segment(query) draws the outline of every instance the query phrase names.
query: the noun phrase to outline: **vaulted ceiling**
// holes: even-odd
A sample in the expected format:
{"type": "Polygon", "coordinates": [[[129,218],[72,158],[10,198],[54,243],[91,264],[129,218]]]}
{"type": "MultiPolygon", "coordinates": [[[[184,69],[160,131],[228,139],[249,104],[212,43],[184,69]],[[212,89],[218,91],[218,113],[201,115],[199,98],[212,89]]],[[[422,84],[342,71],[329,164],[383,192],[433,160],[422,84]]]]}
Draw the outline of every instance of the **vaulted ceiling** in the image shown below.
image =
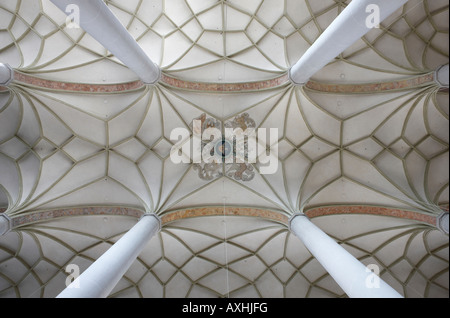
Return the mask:
{"type": "Polygon", "coordinates": [[[66,265],[74,263],[84,269],[125,233],[142,213],[153,212],[167,219],[161,232],[151,242],[113,292],[113,297],[346,297],[342,290],[287,228],[286,219],[299,210],[309,214],[315,223],[365,264],[379,264],[382,277],[405,297],[448,297],[448,236],[435,228],[436,217],[448,206],[449,186],[449,114],[448,91],[442,90],[434,79],[434,70],[448,62],[448,0],[412,0],[316,74],[306,86],[293,86],[285,74],[350,1],[324,0],[155,0],[105,1],[147,54],[163,71],[162,80],[155,86],[142,85],[137,76],[80,28],[66,28],[66,16],[48,0],[14,0],[0,3],[0,62],[9,64],[15,71],[15,82],[0,90],[0,203],[16,227],[0,240],[0,297],[54,297],[65,287],[66,265]],[[278,172],[270,175],[261,174],[261,163],[243,166],[223,165],[216,169],[194,164],[174,164],[170,157],[173,128],[190,128],[193,120],[203,117],[221,127],[278,128],[278,172]]]}

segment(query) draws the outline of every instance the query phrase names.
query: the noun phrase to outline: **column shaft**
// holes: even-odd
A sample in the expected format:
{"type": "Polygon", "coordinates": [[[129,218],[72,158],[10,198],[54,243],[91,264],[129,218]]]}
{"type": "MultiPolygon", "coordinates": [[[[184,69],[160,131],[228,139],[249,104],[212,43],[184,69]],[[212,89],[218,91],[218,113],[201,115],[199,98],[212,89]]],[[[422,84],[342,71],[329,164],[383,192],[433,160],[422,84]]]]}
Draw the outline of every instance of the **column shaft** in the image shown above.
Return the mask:
{"type": "Polygon", "coordinates": [[[59,298],[106,298],[111,292],[135,260],[152,237],[157,233],[160,228],[160,221],[156,215],[145,215],[139,222],[83,273],[67,288],[56,297],[59,298]]]}
{"type": "Polygon", "coordinates": [[[377,285],[368,284],[370,275],[375,275],[370,271],[358,260],[316,226],[304,215],[298,215],[293,218],[291,222],[291,230],[296,236],[300,238],[310,252],[328,272],[349,297],[354,298],[403,298],[400,294],[382,280],[379,280],[377,285]]]}
{"type": "Polygon", "coordinates": [[[51,0],[59,9],[68,14],[67,10],[75,5],[79,8],[79,16],[80,26],[140,77],[143,82],[147,84],[153,84],[160,80],[160,69],[150,59],[135,40],[102,0],[51,0]]]}
{"type": "Polygon", "coordinates": [[[353,0],[322,34],[295,65],[291,68],[290,73],[291,81],[296,84],[306,84],[312,76],[324,67],[340,54],[371,30],[374,26],[370,23],[372,14],[379,18],[380,22],[384,20],[408,1],[406,0],[353,0]],[[375,7],[378,11],[372,12],[375,7]]]}

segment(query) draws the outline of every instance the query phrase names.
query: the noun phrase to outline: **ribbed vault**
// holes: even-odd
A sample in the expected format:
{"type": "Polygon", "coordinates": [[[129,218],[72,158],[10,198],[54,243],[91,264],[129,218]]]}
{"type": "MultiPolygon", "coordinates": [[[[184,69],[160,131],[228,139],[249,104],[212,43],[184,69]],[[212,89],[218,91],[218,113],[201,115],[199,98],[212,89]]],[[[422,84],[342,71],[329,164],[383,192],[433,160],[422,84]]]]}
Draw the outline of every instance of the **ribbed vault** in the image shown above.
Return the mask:
{"type": "MultiPolygon", "coordinates": [[[[115,289],[110,297],[300,297],[346,297],[343,292],[295,236],[289,234],[285,226],[259,218],[232,216],[205,216],[207,223],[194,218],[173,222],[165,226],[160,234],[152,240],[115,289]]],[[[100,216],[66,218],[26,226],[2,239],[0,265],[1,297],[54,297],[60,292],[67,276],[63,269],[70,264],[78,264],[83,271],[126,232],[135,222],[132,217],[100,216]]],[[[382,270],[381,277],[406,297],[443,297],[448,291],[448,238],[429,226],[401,219],[390,219],[386,228],[386,217],[372,216],[330,216],[314,219],[318,224],[365,264],[378,264],[382,270]],[[344,227],[347,234],[341,234],[344,227]],[[341,227],[336,230],[336,222],[341,227]]]]}
{"type": "MultiPolygon", "coordinates": [[[[345,212],[314,218],[314,222],[364,263],[380,265],[383,278],[406,297],[448,297],[448,237],[435,229],[432,222],[448,204],[449,172],[448,91],[442,90],[434,79],[434,70],[448,62],[448,1],[438,0],[411,1],[315,75],[305,87],[292,86],[285,74],[350,1],[277,0],[227,1],[157,0],[105,1],[153,61],[163,69],[163,78],[156,86],[147,86],[83,30],[66,27],[66,16],[47,0],[16,0],[0,4],[0,63],[8,63],[16,72],[15,81],[6,88],[0,87],[0,206],[10,218],[28,220],[0,239],[0,297],[55,297],[64,287],[66,265],[77,262],[83,270],[132,226],[140,213],[153,212],[166,218],[178,211],[216,207],[269,211],[285,218],[299,211],[310,211],[330,206],[345,212]],[[278,128],[278,171],[271,175],[263,175],[260,162],[245,168],[254,174],[249,181],[228,173],[204,179],[194,164],[173,164],[169,154],[176,141],[169,139],[173,128],[190,128],[193,120],[204,116],[223,128],[248,118],[258,128],[278,128]],[[101,207],[133,210],[133,216],[116,214],[76,216],[61,212],[58,218],[38,218],[53,210],[93,209],[101,207]],[[391,210],[390,216],[348,213],[347,205],[391,210]],[[405,218],[392,211],[406,211],[424,217],[405,218]]],[[[181,219],[166,224],[115,289],[113,297],[254,297],[346,297],[338,286],[281,221],[256,216],[206,215],[181,219]]]]}

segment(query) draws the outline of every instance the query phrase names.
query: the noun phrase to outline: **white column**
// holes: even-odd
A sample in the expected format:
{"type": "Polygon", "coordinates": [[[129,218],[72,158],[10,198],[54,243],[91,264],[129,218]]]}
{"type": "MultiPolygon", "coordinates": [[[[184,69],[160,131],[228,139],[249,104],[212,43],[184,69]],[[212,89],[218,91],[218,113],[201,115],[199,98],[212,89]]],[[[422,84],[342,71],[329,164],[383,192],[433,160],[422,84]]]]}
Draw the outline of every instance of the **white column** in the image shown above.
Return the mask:
{"type": "Polygon", "coordinates": [[[295,215],[290,222],[290,231],[299,237],[311,253],[327,271],[350,298],[403,298],[400,294],[382,280],[377,278],[377,285],[371,279],[375,274],[342,247],[334,240],[316,226],[304,215],[295,215]]]}
{"type": "Polygon", "coordinates": [[[294,84],[301,85],[307,83],[312,76],[324,67],[340,54],[375,27],[376,22],[381,22],[405,4],[408,0],[353,0],[331,24],[301,58],[290,70],[290,76],[291,80],[294,84]]]}
{"type": "Polygon", "coordinates": [[[161,228],[161,223],[159,218],[154,214],[145,214],[139,222],[95,262],[61,293],[56,298],[106,298],[111,292],[139,255],[150,240],[161,228]]]}
{"type": "Polygon", "coordinates": [[[144,83],[149,84],[154,84],[159,81],[161,74],[159,67],[154,64],[135,40],[102,0],[51,0],[59,9],[68,14],[73,14],[74,4],[78,9],[80,26],[139,76],[144,83]]]}
{"type": "Polygon", "coordinates": [[[444,210],[437,218],[437,228],[447,235],[449,234],[449,212],[445,211],[444,210]]]}
{"type": "Polygon", "coordinates": [[[14,78],[14,72],[11,67],[7,64],[0,63],[0,86],[7,86],[11,83],[14,78]]]}
{"type": "Polygon", "coordinates": [[[438,68],[435,74],[435,79],[438,84],[442,87],[448,88],[449,86],[449,64],[445,65],[444,65],[438,68]]]}
{"type": "Polygon", "coordinates": [[[12,226],[12,221],[10,217],[4,213],[0,213],[0,237],[5,235],[11,230],[12,226]]]}

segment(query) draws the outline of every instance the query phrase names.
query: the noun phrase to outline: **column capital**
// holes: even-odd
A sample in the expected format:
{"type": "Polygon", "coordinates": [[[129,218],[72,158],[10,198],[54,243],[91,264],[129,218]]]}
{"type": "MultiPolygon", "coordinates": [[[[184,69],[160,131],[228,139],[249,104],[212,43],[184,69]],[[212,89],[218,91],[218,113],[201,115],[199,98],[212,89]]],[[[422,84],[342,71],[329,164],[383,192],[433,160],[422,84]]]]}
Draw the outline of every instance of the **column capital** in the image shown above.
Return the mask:
{"type": "Polygon", "coordinates": [[[10,232],[12,228],[12,220],[8,215],[4,213],[0,213],[0,236],[3,236],[10,232]]]}
{"type": "Polygon", "coordinates": [[[447,65],[442,65],[436,69],[435,74],[435,83],[436,81],[438,85],[445,88],[449,88],[449,64],[445,64],[447,65]]]}
{"type": "Polygon", "coordinates": [[[141,220],[146,217],[153,217],[157,220],[158,224],[158,232],[161,231],[162,227],[162,223],[161,219],[157,214],[153,213],[145,213],[145,215],[144,213],[140,219],[141,220]]]}
{"type": "Polygon", "coordinates": [[[448,235],[449,233],[449,212],[445,211],[443,211],[437,218],[437,225],[436,225],[439,230],[448,235]]]}
{"type": "Polygon", "coordinates": [[[157,72],[157,76],[153,79],[150,81],[146,80],[145,82],[142,78],[142,82],[146,85],[155,85],[161,80],[162,76],[162,71],[160,67],[155,63],[153,64],[155,65],[157,72]]]}
{"type": "Polygon", "coordinates": [[[8,86],[14,79],[14,71],[8,64],[0,63],[0,86],[8,86]]]}
{"type": "Polygon", "coordinates": [[[304,86],[307,84],[305,83],[298,83],[293,79],[292,72],[292,68],[290,68],[288,72],[288,77],[290,82],[295,86],[304,86]]]}
{"type": "Polygon", "coordinates": [[[290,232],[292,232],[292,228],[291,227],[293,220],[298,217],[304,217],[308,219],[309,219],[304,213],[298,212],[294,214],[289,218],[288,223],[288,228],[290,232]]]}

